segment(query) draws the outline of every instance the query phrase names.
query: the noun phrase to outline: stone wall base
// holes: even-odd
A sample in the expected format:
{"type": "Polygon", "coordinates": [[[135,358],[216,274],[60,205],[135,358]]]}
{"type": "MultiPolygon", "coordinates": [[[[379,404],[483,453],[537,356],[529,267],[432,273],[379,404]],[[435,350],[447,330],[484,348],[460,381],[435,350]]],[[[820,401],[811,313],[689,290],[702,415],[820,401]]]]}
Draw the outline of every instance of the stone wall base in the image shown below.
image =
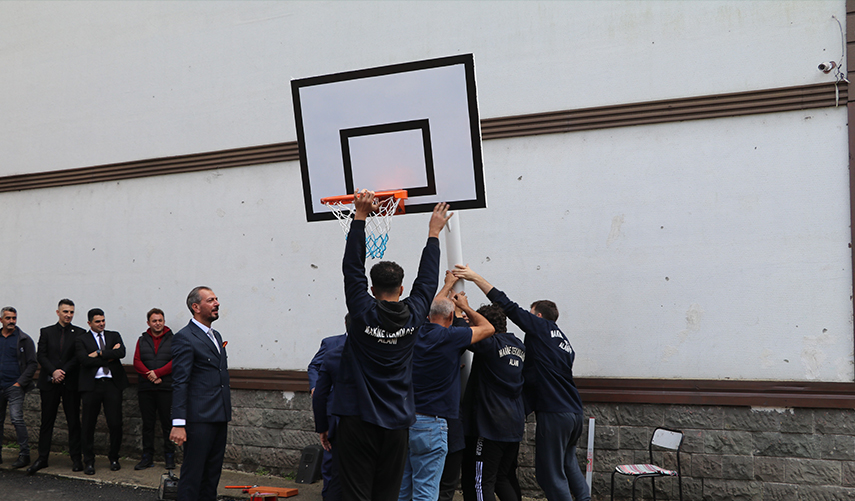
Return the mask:
{"type": "MultiPolygon", "coordinates": [[[[647,462],[647,446],[654,428],[658,426],[681,430],[685,433],[681,457],[683,480],[683,500],[820,500],[855,499],[855,410],[770,408],[636,404],[590,404],[585,407],[586,417],[596,418],[593,471],[593,500],[609,500],[611,472],[616,464],[647,462]]],[[[230,424],[225,466],[230,469],[253,472],[261,470],[274,475],[292,475],[298,466],[302,448],[318,442],[314,429],[309,393],[302,392],[236,390],[232,391],[233,419],[230,424]]],[[[518,475],[526,497],[540,498],[544,495],[537,485],[534,468],[536,418],[532,414],[527,421],[525,435],[520,448],[518,475]]],[[[124,392],[124,434],[122,455],[134,462],[141,454],[140,420],[135,386],[124,392]]],[[[33,390],[25,398],[25,416],[34,455],[37,445],[40,410],[38,390],[33,390]]],[[[657,500],[678,499],[677,480],[668,478],[656,481],[657,500]]],[[[60,410],[54,434],[53,450],[67,450],[67,435],[64,416],[60,410]]],[[[96,432],[96,454],[106,454],[108,445],[106,424],[102,414],[96,432]]],[[[624,477],[616,479],[616,499],[630,499],[631,481],[624,477]]],[[[577,456],[582,469],[586,466],[587,421],[578,445],[577,456]]],[[[4,425],[4,444],[15,443],[14,429],[6,418],[4,425]]],[[[638,482],[640,499],[650,499],[650,480],[638,482]]],[[[162,460],[162,439],[159,427],[156,431],[156,460],[162,460]]],[[[673,465],[674,454],[665,454],[664,466],[673,465]]]]}

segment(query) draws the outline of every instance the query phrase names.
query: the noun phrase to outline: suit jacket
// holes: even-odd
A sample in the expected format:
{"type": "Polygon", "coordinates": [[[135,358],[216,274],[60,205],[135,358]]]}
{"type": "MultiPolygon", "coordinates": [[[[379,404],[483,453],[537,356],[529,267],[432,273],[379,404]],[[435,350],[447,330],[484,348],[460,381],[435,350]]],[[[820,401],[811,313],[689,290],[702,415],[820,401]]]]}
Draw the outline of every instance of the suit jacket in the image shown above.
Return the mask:
{"type": "Polygon", "coordinates": [[[79,364],[76,355],[76,338],[88,331],[77,326],[71,325],[62,349],[60,347],[62,329],[59,323],[41,329],[37,349],[37,358],[41,369],[38,380],[37,387],[41,390],[49,390],[61,387],[62,385],[51,383],[50,378],[56,369],[62,369],[66,374],[64,384],[75,390],[77,389],[79,364]]]}
{"type": "Polygon", "coordinates": [[[328,439],[333,437],[336,420],[332,416],[330,403],[333,396],[333,389],[338,371],[340,366],[343,348],[348,335],[326,337],[321,344],[326,347],[321,367],[312,398],[312,408],[315,418],[316,432],[321,433],[329,431],[328,439]]]}
{"type": "Polygon", "coordinates": [[[38,366],[36,356],[35,346],[31,338],[19,328],[15,327],[12,336],[16,337],[16,346],[15,350],[17,357],[19,376],[16,382],[25,392],[30,390],[33,386],[33,376],[38,366]]]}
{"type": "Polygon", "coordinates": [[[79,374],[79,391],[94,391],[95,377],[98,369],[105,366],[109,368],[114,382],[119,389],[123,390],[129,386],[128,378],[121,361],[127,352],[119,332],[104,330],[104,349],[100,356],[90,358],[89,354],[100,349],[92,333],[88,331],[77,337],[76,344],[77,360],[80,365],[79,374]],[[117,343],[121,346],[116,349],[112,349],[117,343]]]}
{"type": "Polygon", "coordinates": [[[187,422],[226,422],[231,420],[230,380],[228,371],[227,354],[219,332],[213,331],[220,348],[219,352],[210,339],[194,322],[190,322],[175,334],[172,341],[173,365],[173,396],[172,419],[183,419],[187,422]]]}
{"type": "Polygon", "coordinates": [[[346,334],[331,336],[322,339],[319,350],[318,351],[308,365],[307,372],[310,390],[313,390],[317,385],[322,365],[324,362],[325,354],[330,352],[334,348],[343,343],[346,336],[346,334]]]}

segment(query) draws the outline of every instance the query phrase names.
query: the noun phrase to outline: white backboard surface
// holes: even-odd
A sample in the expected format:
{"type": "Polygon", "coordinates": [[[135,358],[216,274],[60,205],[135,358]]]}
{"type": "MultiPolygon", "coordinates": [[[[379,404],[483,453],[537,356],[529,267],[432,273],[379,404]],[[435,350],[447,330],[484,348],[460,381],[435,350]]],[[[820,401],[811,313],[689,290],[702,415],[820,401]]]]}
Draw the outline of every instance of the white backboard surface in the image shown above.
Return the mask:
{"type": "Polygon", "coordinates": [[[486,207],[481,154],[480,129],[475,88],[473,56],[468,54],[302,79],[292,80],[292,87],[307,220],[312,221],[332,219],[332,215],[321,202],[321,198],[353,193],[355,189],[385,190],[404,189],[408,191],[407,212],[429,212],[438,201],[448,202],[454,210],[486,207]]]}

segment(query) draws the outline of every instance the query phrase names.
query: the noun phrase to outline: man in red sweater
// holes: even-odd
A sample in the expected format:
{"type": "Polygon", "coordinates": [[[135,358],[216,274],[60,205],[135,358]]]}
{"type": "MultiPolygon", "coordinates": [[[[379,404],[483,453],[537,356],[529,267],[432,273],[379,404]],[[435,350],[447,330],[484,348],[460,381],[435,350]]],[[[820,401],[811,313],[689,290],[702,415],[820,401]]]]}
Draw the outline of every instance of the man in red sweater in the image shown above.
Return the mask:
{"type": "Polygon", "coordinates": [[[155,307],[147,313],[147,322],[149,329],[142,334],[137,343],[133,363],[138,375],[138,398],[142,420],[142,431],[143,453],[141,460],[133,469],[140,470],[153,466],[155,425],[157,416],[159,416],[164,442],[164,449],[166,469],[175,469],[174,452],[174,444],[168,439],[172,425],[171,417],[172,395],[172,332],[165,324],[163,311],[155,307]]]}

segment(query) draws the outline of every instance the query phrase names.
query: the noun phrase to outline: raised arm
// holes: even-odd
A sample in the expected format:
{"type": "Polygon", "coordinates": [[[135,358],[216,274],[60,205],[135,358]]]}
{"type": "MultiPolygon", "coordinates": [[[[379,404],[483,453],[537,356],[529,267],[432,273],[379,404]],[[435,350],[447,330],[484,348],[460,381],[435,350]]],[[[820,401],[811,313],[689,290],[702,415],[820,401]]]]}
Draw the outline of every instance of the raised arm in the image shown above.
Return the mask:
{"type": "Polygon", "coordinates": [[[503,310],[511,321],[515,323],[527,333],[533,331],[537,323],[545,321],[533,315],[508,298],[503,292],[496,288],[485,279],[466,265],[461,265],[457,264],[453,273],[458,277],[475,283],[485,294],[491,301],[499,305],[503,310]]]}
{"type": "Polygon", "coordinates": [[[494,287],[482,277],[471,269],[468,265],[456,264],[453,273],[455,277],[473,282],[477,286],[481,289],[486,296],[494,287]]]}
{"type": "Polygon", "coordinates": [[[379,200],[376,199],[374,191],[362,190],[358,190],[354,195],[354,207],[355,209],[354,220],[361,221],[365,221],[369,215],[379,207],[379,200]]]}
{"type": "Polygon", "coordinates": [[[429,224],[429,238],[434,237],[438,238],[441,231],[450,218],[452,217],[454,213],[448,213],[448,204],[444,202],[440,202],[434,207],[429,224]]]}
{"type": "Polygon", "coordinates": [[[355,194],[354,204],[356,209],[355,217],[351,224],[346,244],[342,265],[344,278],[346,302],[349,312],[363,311],[373,299],[368,292],[368,282],[365,271],[365,258],[366,254],[365,241],[365,219],[376,204],[373,192],[362,191],[355,194]]]}
{"type": "Polygon", "coordinates": [[[426,318],[431,302],[435,297],[438,284],[438,280],[440,251],[438,235],[452,215],[447,213],[448,207],[446,203],[441,202],[435,206],[429,223],[429,237],[423,250],[416,278],[409,296],[406,300],[411,308],[411,312],[419,318],[426,318]]]}
{"type": "Polygon", "coordinates": [[[495,330],[494,326],[483,316],[469,306],[465,292],[460,291],[451,298],[456,307],[460,308],[467,316],[470,322],[469,326],[472,331],[472,337],[471,344],[476,343],[494,334],[495,330]]]}
{"type": "Polygon", "coordinates": [[[450,294],[452,290],[454,285],[459,279],[453,275],[453,274],[450,270],[446,270],[445,275],[444,284],[441,290],[437,293],[436,298],[450,298],[450,294]]]}

